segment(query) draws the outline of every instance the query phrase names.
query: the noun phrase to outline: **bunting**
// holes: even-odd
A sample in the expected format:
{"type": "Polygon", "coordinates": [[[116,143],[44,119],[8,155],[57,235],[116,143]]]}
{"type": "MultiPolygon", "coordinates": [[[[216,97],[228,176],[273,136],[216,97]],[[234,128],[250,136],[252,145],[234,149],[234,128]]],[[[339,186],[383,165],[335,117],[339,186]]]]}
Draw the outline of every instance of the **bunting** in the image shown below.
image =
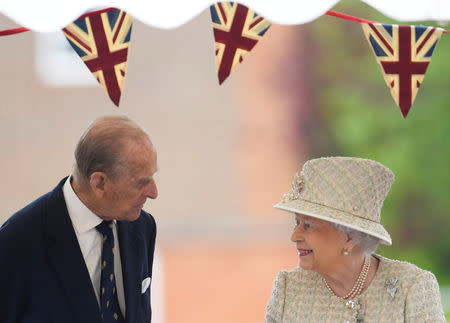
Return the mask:
{"type": "Polygon", "coordinates": [[[390,25],[374,23],[362,23],[362,27],[365,35],[372,49],[381,68],[386,83],[390,90],[392,96],[399,107],[405,119],[413,103],[423,79],[434,50],[439,40],[443,30],[439,28],[422,26],[406,26],[390,25]]]}
{"type": "MultiPolygon", "coordinates": [[[[363,31],[380,67],[387,85],[404,118],[406,118],[417,95],[433,53],[442,33],[450,33],[450,31],[435,27],[417,26],[405,26],[382,24],[361,18],[334,11],[326,11],[326,15],[361,23],[363,31]]],[[[117,8],[107,8],[85,13],[70,25],[63,29],[64,34],[72,47],[107,92],[114,104],[119,105],[126,71],[128,51],[132,26],[132,17],[117,8]]],[[[219,84],[223,83],[254,47],[270,27],[271,23],[245,6],[234,2],[220,2],[210,6],[210,11],[215,41],[215,52],[219,84]]],[[[23,27],[0,30],[0,37],[22,33],[31,30],[23,27]]]]}
{"type": "Polygon", "coordinates": [[[215,50],[219,84],[222,84],[230,74],[243,60],[269,28],[271,24],[265,19],[261,17],[246,7],[235,2],[220,2],[210,6],[210,10],[214,33],[216,52],[215,50]]]}
{"type": "Polygon", "coordinates": [[[79,19],[75,21],[70,25],[63,29],[64,34],[72,47],[100,83],[116,106],[118,107],[125,77],[128,49],[131,35],[132,23],[132,17],[125,12],[117,9],[104,12],[95,12],[79,19]]]}

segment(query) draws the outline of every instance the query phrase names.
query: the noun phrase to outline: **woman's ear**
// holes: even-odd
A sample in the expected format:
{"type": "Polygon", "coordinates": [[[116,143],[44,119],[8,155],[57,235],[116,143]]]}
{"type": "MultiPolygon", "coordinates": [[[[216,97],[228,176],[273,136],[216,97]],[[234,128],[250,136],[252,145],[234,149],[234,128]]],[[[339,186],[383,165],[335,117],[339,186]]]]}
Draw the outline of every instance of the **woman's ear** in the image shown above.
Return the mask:
{"type": "Polygon", "coordinates": [[[355,242],[349,234],[347,232],[346,236],[346,240],[344,244],[344,249],[351,253],[354,248],[355,248],[356,244],[355,242]]]}

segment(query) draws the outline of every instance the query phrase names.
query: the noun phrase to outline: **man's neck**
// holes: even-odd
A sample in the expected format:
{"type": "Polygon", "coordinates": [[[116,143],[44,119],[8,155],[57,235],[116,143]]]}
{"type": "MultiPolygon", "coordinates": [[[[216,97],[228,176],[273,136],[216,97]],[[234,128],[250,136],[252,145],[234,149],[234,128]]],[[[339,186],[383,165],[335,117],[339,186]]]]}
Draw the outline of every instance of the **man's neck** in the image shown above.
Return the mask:
{"type": "Polygon", "coordinates": [[[89,187],[86,186],[88,185],[83,185],[72,176],[71,176],[70,180],[70,184],[74,192],[81,202],[91,211],[96,215],[101,218],[103,219],[101,210],[97,205],[92,199],[92,194],[89,194],[89,187]]]}

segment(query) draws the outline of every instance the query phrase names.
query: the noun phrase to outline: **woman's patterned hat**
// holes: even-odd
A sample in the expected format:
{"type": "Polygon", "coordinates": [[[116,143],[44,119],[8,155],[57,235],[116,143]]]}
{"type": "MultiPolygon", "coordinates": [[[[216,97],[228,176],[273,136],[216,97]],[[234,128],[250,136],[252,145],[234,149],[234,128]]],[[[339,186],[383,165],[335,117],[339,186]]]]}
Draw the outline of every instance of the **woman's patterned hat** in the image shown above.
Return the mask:
{"type": "Polygon", "coordinates": [[[307,161],[303,166],[301,173],[295,175],[290,192],[284,195],[283,200],[274,206],[275,208],[305,215],[336,223],[371,235],[380,239],[383,244],[392,245],[391,236],[380,223],[380,216],[383,203],[394,180],[394,175],[390,169],[375,161],[367,159],[344,157],[326,157],[307,161]]]}

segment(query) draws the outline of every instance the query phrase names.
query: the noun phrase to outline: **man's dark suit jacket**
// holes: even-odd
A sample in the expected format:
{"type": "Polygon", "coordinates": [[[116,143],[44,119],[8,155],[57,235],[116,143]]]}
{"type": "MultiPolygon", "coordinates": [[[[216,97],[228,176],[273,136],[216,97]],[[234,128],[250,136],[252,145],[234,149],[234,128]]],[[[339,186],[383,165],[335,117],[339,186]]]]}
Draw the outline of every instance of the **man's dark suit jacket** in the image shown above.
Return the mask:
{"type": "MultiPolygon", "coordinates": [[[[65,179],[63,179],[54,190],[44,195],[13,215],[0,229],[0,323],[101,323],[100,311],[91,280],[70,219],[65,202],[62,189],[65,179]]],[[[143,294],[141,293],[142,281],[148,277],[152,277],[152,269],[156,230],[156,225],[152,216],[142,210],[140,216],[135,222],[118,221],[118,233],[122,266],[127,323],[147,323],[151,321],[150,288],[143,294]]]]}

